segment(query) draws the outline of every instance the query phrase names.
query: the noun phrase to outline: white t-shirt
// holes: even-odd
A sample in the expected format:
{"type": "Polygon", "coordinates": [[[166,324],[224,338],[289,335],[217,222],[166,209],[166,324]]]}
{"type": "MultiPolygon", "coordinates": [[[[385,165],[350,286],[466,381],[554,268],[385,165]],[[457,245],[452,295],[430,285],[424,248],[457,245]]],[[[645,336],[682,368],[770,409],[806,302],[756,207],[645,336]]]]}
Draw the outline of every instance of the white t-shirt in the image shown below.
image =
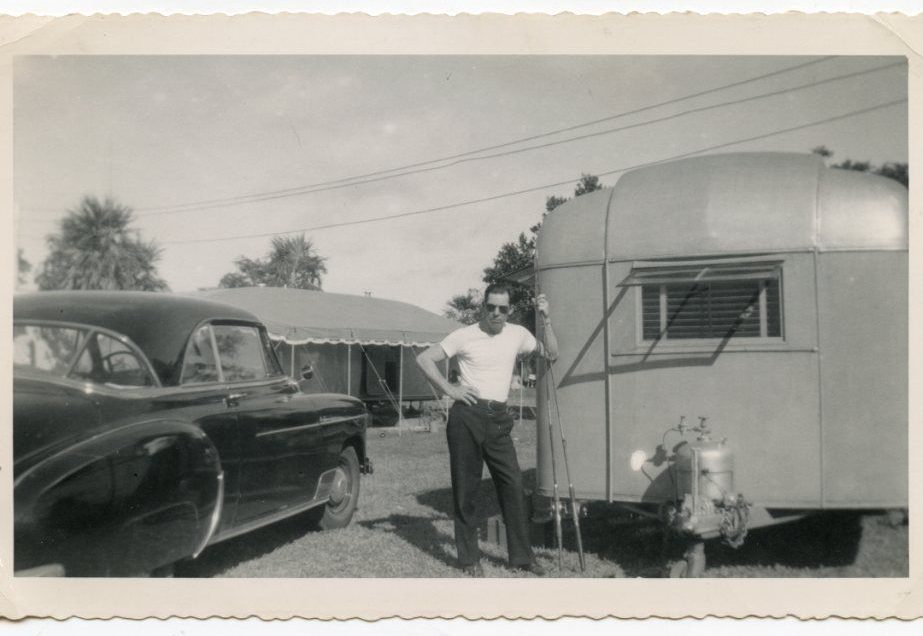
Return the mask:
{"type": "Polygon", "coordinates": [[[486,333],[476,324],[459,329],[449,334],[440,344],[448,357],[457,356],[461,383],[476,390],[480,398],[487,400],[506,401],[508,397],[513,369],[518,355],[529,354],[536,350],[537,342],[534,336],[523,326],[506,323],[500,333],[493,335],[486,333]]]}

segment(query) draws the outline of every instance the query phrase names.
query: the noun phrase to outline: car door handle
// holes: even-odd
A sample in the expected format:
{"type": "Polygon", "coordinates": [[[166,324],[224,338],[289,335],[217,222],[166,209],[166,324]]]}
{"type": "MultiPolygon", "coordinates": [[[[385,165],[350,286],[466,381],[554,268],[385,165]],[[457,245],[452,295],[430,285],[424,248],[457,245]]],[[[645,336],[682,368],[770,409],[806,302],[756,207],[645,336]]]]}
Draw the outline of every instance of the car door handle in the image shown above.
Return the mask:
{"type": "Polygon", "coordinates": [[[232,393],[227,395],[224,400],[227,407],[229,408],[234,407],[239,405],[239,401],[248,395],[245,393],[232,393]]]}

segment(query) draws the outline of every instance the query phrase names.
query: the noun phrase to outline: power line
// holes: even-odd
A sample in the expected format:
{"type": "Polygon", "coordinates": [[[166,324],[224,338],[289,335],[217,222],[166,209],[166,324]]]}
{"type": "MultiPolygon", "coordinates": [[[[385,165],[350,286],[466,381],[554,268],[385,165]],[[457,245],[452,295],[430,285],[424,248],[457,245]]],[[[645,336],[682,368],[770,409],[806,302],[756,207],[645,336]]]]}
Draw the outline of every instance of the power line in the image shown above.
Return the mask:
{"type": "MultiPolygon", "coordinates": [[[[565,181],[537,186],[486,197],[429,208],[407,212],[363,219],[313,226],[282,231],[231,236],[227,237],[195,239],[161,242],[166,245],[191,244],[205,242],[215,242],[274,236],[302,232],[316,231],[383,221],[439,212],[451,209],[488,202],[562,186],[573,183],[573,178],[565,181]]],[[[820,125],[879,110],[907,102],[906,98],[896,100],[791,127],[707,147],[657,160],[614,169],[597,173],[596,176],[606,176],[680,159],[740,144],[759,140],[820,125]]]]}
{"type": "Polygon", "coordinates": [[[721,107],[736,105],[793,92],[902,65],[902,61],[833,77],[796,86],[720,103],[687,110],[663,117],[569,138],[481,156],[465,158],[441,165],[407,171],[399,174],[384,176],[348,183],[323,187],[297,192],[268,194],[258,198],[227,203],[217,203],[210,205],[148,214],[138,216],[149,216],[194,211],[202,209],[259,202],[351,187],[390,179],[398,177],[440,170],[464,163],[506,156],[623,131],[672,120],[688,115],[721,107]]]}
{"type": "MultiPolygon", "coordinates": [[[[412,169],[435,163],[455,160],[490,151],[571,131],[639,113],[766,79],[833,59],[836,56],[827,56],[757,76],[623,112],[594,120],[498,144],[464,152],[368,173],[289,188],[221,198],[203,200],[188,203],[137,209],[148,213],[138,215],[145,216],[171,213],[230,205],[256,202],[326,190],[335,189],[394,178],[427,170],[416,171],[412,169]],[[395,175],[382,176],[397,171],[405,171],[395,175]]],[[[475,157],[467,160],[477,160],[490,157],[475,157]]],[[[449,166],[440,166],[429,170],[438,169],[449,166]]],[[[819,82],[826,83],[835,79],[819,82]]],[[[859,74],[872,71],[860,71],[859,74]]],[[[724,104],[719,104],[711,107],[718,107],[724,104]]],[[[448,165],[455,165],[461,162],[456,162],[448,165]]]]}

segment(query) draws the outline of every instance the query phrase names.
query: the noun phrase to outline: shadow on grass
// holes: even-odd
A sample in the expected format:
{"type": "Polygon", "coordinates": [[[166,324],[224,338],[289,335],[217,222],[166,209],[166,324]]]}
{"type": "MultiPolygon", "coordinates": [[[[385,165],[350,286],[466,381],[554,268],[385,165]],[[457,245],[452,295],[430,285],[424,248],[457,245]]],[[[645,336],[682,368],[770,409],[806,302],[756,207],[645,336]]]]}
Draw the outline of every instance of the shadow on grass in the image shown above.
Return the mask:
{"type": "Polygon", "coordinates": [[[452,537],[440,532],[435,525],[435,518],[423,517],[400,514],[393,514],[388,516],[360,522],[360,525],[372,531],[393,533],[406,542],[426,553],[437,560],[451,567],[456,567],[457,563],[455,556],[448,548],[452,542],[452,537]]]}
{"type": "MultiPolygon", "coordinates": [[[[362,525],[374,530],[384,528],[399,535],[402,539],[428,553],[445,564],[456,567],[457,563],[454,551],[447,551],[445,546],[454,544],[454,537],[438,531],[432,518],[396,514],[378,519],[362,522],[362,525]]],[[[500,514],[500,509],[493,483],[490,477],[484,477],[479,485],[477,507],[478,515],[481,521],[479,529],[482,541],[487,534],[487,519],[500,514]]],[[[417,502],[439,513],[451,521],[454,517],[454,506],[451,488],[439,488],[415,494],[417,502]]],[[[529,489],[534,482],[534,468],[523,472],[524,488],[529,489]]],[[[497,559],[482,553],[482,560],[504,564],[504,560],[497,559]]]]}
{"type": "MultiPolygon", "coordinates": [[[[604,504],[588,506],[588,515],[580,520],[582,542],[585,552],[614,563],[620,567],[626,577],[656,577],[662,574],[664,562],[662,525],[604,504]]],[[[563,549],[576,552],[576,529],[572,518],[568,516],[562,522],[563,549]]],[[[546,547],[556,547],[553,523],[548,523],[545,531],[546,547]]]]}
{"type": "Polygon", "coordinates": [[[316,524],[316,511],[310,510],[242,535],[208,547],[198,559],[178,562],[175,566],[174,576],[187,578],[214,577],[240,564],[268,555],[277,549],[310,533],[317,532],[316,524]]]}
{"type": "MultiPolygon", "coordinates": [[[[312,510],[238,537],[210,546],[196,561],[182,561],[175,565],[175,576],[186,578],[212,577],[220,575],[240,564],[263,557],[317,529],[312,526],[312,510]]],[[[376,531],[391,532],[445,564],[456,567],[455,552],[445,549],[454,545],[453,536],[439,532],[434,523],[439,519],[398,514],[393,514],[386,517],[358,522],[360,526],[376,531]]],[[[453,516],[452,488],[440,488],[416,494],[417,501],[450,520],[453,516]]],[[[481,535],[486,535],[486,518],[499,514],[499,507],[492,482],[489,477],[482,480],[479,489],[478,509],[482,519],[481,535]]],[[[524,480],[527,484],[535,480],[531,470],[524,473],[524,480]]],[[[485,560],[494,561],[491,557],[484,555],[485,560]]]]}
{"type": "MultiPolygon", "coordinates": [[[[427,506],[447,516],[452,517],[454,513],[454,506],[451,488],[440,488],[416,494],[417,503],[427,506]]],[[[478,497],[478,513],[485,519],[500,513],[499,505],[496,496],[496,492],[490,476],[483,478],[479,486],[478,497]]],[[[523,486],[528,491],[534,490],[535,476],[535,468],[523,471],[523,486]]]]}
{"type": "MultiPolygon", "coordinates": [[[[386,517],[361,522],[360,525],[372,531],[393,533],[406,542],[431,556],[438,561],[452,568],[457,568],[458,564],[454,548],[454,538],[451,533],[441,532],[436,526],[436,521],[441,521],[441,519],[400,514],[393,514],[386,517]]],[[[505,564],[505,560],[496,558],[482,552],[481,560],[499,565],[505,564]]]]}
{"type": "MultiPolygon", "coordinates": [[[[814,514],[800,520],[775,526],[752,529],[743,546],[737,549],[730,548],[719,540],[708,540],[706,546],[708,567],[733,566],[777,566],[799,568],[813,568],[847,566],[856,562],[862,535],[861,513],[849,511],[837,511],[814,514]]],[[[664,546],[661,524],[636,518],[613,506],[590,506],[590,515],[582,521],[584,549],[619,565],[628,577],[662,577],[667,561],[682,555],[683,545],[675,541],[664,546]]],[[[571,523],[568,519],[565,523],[564,544],[566,549],[574,550],[573,532],[566,532],[571,523]]]]}
{"type": "Polygon", "coordinates": [[[782,566],[800,568],[810,568],[848,566],[856,562],[862,535],[862,514],[854,511],[831,511],[812,514],[798,521],[751,530],[743,546],[736,550],[716,541],[708,547],[708,566],[738,565],[745,566],[782,566]]]}

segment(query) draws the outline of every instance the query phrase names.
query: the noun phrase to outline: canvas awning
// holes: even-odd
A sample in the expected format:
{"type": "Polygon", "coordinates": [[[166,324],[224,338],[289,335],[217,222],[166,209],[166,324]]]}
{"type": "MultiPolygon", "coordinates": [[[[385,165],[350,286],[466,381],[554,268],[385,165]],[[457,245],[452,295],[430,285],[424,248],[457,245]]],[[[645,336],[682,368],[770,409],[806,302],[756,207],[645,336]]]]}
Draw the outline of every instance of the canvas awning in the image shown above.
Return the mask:
{"type": "Polygon", "coordinates": [[[197,295],[245,309],[257,315],[267,327],[272,338],[292,345],[311,343],[338,343],[417,346],[427,346],[439,342],[450,332],[463,325],[408,303],[378,298],[299,289],[264,287],[246,287],[242,288],[224,288],[200,291],[197,295]]]}

